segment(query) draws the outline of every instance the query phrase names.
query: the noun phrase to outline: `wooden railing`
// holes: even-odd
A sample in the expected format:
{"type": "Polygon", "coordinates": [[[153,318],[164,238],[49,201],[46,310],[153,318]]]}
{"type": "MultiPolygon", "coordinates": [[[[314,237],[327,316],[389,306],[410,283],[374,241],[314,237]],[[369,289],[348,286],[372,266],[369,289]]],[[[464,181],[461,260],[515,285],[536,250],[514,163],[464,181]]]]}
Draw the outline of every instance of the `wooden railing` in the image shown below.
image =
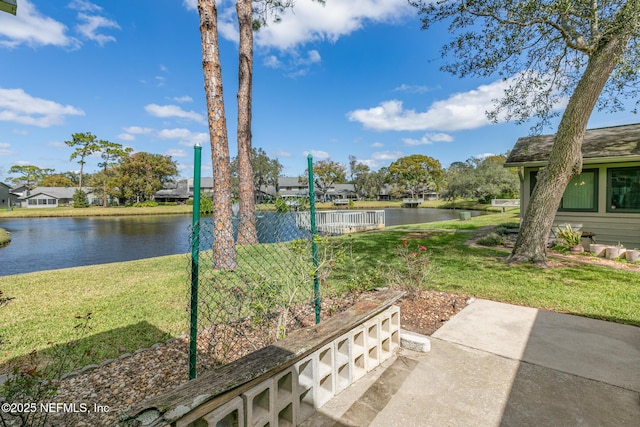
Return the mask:
{"type": "Polygon", "coordinates": [[[515,208],[519,208],[520,206],[520,199],[492,199],[492,206],[495,207],[500,207],[502,210],[502,212],[505,212],[505,208],[510,207],[515,208]]]}
{"type": "MultiPolygon", "coordinates": [[[[366,211],[360,210],[356,211],[336,210],[331,211],[326,211],[316,212],[316,226],[318,232],[333,234],[347,234],[362,231],[385,228],[385,214],[384,210],[372,210],[366,211]]],[[[299,229],[310,230],[311,226],[310,216],[310,212],[298,212],[296,215],[296,225],[299,229]]]]}

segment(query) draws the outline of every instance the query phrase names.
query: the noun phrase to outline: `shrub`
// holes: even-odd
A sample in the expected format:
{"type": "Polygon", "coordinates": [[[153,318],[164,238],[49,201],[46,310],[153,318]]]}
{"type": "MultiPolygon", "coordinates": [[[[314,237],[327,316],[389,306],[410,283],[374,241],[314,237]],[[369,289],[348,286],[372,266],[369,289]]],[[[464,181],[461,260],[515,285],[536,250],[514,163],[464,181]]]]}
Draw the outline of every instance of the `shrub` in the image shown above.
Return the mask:
{"type": "Polygon", "coordinates": [[[138,202],[132,205],[134,207],[156,207],[159,205],[154,201],[144,201],[142,202],[138,202]]]}
{"type": "Polygon", "coordinates": [[[394,250],[394,256],[400,260],[400,266],[396,265],[390,266],[386,272],[386,280],[390,286],[408,291],[412,291],[427,284],[433,271],[429,258],[429,254],[426,247],[422,245],[413,246],[405,239],[401,245],[396,246],[394,250]]]}
{"type": "Polygon", "coordinates": [[[200,198],[200,214],[212,214],[213,212],[213,201],[211,197],[212,196],[206,196],[208,195],[202,192],[201,191],[200,198]]]}
{"type": "Polygon", "coordinates": [[[484,246],[500,246],[505,244],[505,239],[504,235],[499,234],[495,232],[491,232],[486,235],[482,237],[477,240],[477,244],[484,246]]]}
{"type": "Polygon", "coordinates": [[[83,190],[79,189],[78,189],[74,192],[73,199],[73,207],[76,208],[85,208],[89,207],[89,202],[86,194],[83,190]]]}
{"type": "Polygon", "coordinates": [[[290,211],[290,207],[283,198],[277,198],[275,202],[276,211],[279,213],[285,213],[290,211]]]}

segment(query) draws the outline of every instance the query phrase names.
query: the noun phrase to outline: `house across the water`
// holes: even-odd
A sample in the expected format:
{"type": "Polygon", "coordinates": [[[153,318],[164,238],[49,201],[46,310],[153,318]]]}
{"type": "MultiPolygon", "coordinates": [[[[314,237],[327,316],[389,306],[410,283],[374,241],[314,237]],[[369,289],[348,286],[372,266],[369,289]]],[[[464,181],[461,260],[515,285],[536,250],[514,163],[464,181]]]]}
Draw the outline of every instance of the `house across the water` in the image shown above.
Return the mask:
{"type": "MultiPolygon", "coordinates": [[[[27,191],[18,199],[22,207],[29,208],[42,208],[64,206],[69,206],[73,205],[73,196],[78,187],[37,187],[32,190],[27,191]]],[[[98,203],[96,196],[92,193],[92,188],[84,187],[83,191],[87,193],[87,197],[89,204],[94,204],[98,203]]]]}
{"type": "MultiPolygon", "coordinates": [[[[570,181],[565,191],[555,218],[554,224],[582,224],[582,230],[593,232],[598,243],[616,244],[619,242],[627,248],[640,248],[640,124],[620,126],[587,130],[582,146],[583,162],[583,169],[581,174],[570,181]]],[[[521,213],[524,214],[534,187],[538,171],[547,164],[555,135],[544,135],[519,138],[507,159],[504,167],[521,167],[524,173],[524,180],[521,184],[521,213]]]]}

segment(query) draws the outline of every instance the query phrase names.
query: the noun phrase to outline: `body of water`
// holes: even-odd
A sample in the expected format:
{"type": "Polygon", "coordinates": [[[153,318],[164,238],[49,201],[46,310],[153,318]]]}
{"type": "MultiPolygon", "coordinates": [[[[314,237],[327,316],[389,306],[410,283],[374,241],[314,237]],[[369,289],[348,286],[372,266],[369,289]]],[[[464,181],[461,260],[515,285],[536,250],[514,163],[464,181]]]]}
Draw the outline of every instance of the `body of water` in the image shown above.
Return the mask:
{"type": "MultiPolygon", "coordinates": [[[[10,244],[0,250],[0,276],[55,269],[132,260],[189,252],[191,216],[182,215],[156,216],[102,217],[82,218],[28,218],[0,219],[0,227],[11,232],[12,240],[10,244]]],[[[459,211],[439,209],[385,209],[386,226],[438,221],[458,218],[459,211]]],[[[278,233],[268,213],[258,218],[258,229],[266,236],[278,233]]],[[[305,231],[296,232],[287,236],[291,239],[305,236],[305,231]]],[[[286,228],[291,234],[291,224],[287,224],[286,228]]],[[[475,217],[480,212],[472,212],[475,217]]]]}

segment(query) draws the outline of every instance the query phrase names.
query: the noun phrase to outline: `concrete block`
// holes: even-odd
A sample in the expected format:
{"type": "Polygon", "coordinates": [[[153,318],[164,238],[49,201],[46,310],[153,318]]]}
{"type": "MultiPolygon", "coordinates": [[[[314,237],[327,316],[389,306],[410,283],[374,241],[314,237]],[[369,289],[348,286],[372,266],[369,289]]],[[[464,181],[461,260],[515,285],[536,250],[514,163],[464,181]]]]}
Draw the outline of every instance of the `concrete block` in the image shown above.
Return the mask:
{"type": "Polygon", "coordinates": [[[242,394],[245,407],[245,412],[246,426],[251,427],[262,427],[266,425],[271,425],[275,424],[275,409],[274,386],[273,378],[271,378],[255,386],[242,394]]]}
{"type": "Polygon", "coordinates": [[[300,423],[315,413],[317,407],[315,394],[317,387],[315,384],[317,376],[316,370],[317,358],[317,352],[301,360],[294,365],[295,378],[296,382],[297,414],[296,415],[298,424],[300,423]]]}
{"type": "Polygon", "coordinates": [[[335,395],[335,376],[334,374],[336,370],[335,363],[334,344],[333,342],[321,348],[317,352],[318,356],[317,373],[318,380],[317,385],[316,401],[317,407],[321,407],[335,395]]]}
{"type": "Polygon", "coordinates": [[[352,356],[352,337],[348,334],[346,334],[334,341],[335,349],[334,348],[335,365],[335,369],[334,373],[335,377],[335,393],[338,394],[349,386],[352,382],[352,373],[353,369],[352,356]]]}
{"type": "Polygon", "coordinates": [[[221,427],[245,426],[244,413],[244,405],[242,397],[237,396],[237,397],[215,409],[215,410],[203,417],[208,426],[221,427]]]}
{"type": "Polygon", "coordinates": [[[298,414],[299,410],[298,391],[297,377],[295,368],[291,367],[275,376],[274,379],[275,395],[276,399],[275,408],[275,426],[288,427],[292,427],[297,425],[298,414]]]}
{"type": "Polygon", "coordinates": [[[364,327],[362,326],[352,330],[350,334],[352,346],[352,352],[351,356],[352,360],[352,381],[356,381],[365,375],[367,371],[366,368],[366,359],[365,355],[367,351],[366,346],[366,333],[364,327]]]}
{"type": "Polygon", "coordinates": [[[380,363],[380,359],[381,351],[380,346],[381,340],[380,321],[380,317],[377,316],[364,324],[366,344],[365,362],[366,370],[368,372],[376,368],[380,363]]]}
{"type": "Polygon", "coordinates": [[[431,344],[430,339],[426,336],[419,334],[407,331],[402,330],[400,333],[400,343],[401,347],[410,350],[420,352],[429,352],[431,348],[431,344]]]}

